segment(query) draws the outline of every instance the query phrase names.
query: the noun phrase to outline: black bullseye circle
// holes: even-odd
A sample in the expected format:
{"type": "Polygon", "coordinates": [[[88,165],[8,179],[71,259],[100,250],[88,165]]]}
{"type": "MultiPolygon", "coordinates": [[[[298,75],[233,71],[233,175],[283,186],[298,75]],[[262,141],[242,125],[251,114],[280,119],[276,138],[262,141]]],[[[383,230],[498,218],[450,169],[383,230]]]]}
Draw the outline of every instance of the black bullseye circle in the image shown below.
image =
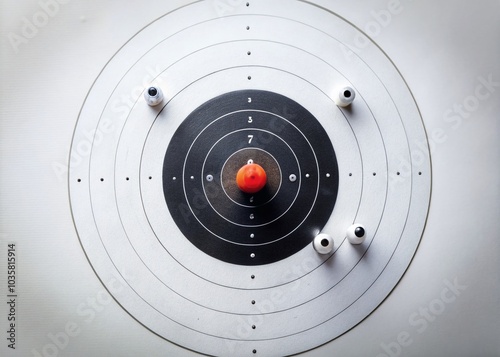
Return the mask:
{"type": "Polygon", "coordinates": [[[334,149],[326,132],[312,114],[295,101],[276,93],[253,90],[246,90],[224,94],[200,106],[185,119],[174,134],[165,155],[163,171],[163,187],[167,206],[176,224],[187,239],[205,253],[225,262],[242,265],[258,265],[267,264],[287,258],[307,246],[323,228],[332,214],[338,192],[338,167],[334,149]],[[269,182],[262,191],[252,195],[241,192],[236,185],[236,171],[249,162],[260,164],[269,174],[269,182]]]}

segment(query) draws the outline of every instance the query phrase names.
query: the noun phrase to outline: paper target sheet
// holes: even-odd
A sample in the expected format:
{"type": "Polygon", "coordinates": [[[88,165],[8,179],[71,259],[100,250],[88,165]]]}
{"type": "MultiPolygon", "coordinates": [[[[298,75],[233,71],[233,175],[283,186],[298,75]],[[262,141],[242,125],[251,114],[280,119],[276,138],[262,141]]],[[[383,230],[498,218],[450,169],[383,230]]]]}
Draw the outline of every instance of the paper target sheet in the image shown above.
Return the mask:
{"type": "Polygon", "coordinates": [[[499,198],[500,126],[500,5],[497,1],[420,3],[402,0],[359,2],[288,0],[222,0],[125,3],[45,0],[2,4],[1,101],[0,260],[2,356],[335,356],[499,356],[500,302],[500,202],[499,198]]]}

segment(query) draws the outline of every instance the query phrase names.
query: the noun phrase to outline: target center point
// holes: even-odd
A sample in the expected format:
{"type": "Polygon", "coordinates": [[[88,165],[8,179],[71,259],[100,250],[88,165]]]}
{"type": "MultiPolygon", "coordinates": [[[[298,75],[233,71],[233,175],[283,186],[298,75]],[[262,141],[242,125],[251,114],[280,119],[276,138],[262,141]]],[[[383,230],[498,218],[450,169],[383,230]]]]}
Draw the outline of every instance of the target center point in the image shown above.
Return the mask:
{"type": "Polygon", "coordinates": [[[242,166],[238,172],[236,177],[236,181],[239,188],[242,191],[249,194],[254,194],[262,190],[266,186],[267,182],[267,176],[266,172],[263,167],[257,164],[253,163],[242,166]]]}

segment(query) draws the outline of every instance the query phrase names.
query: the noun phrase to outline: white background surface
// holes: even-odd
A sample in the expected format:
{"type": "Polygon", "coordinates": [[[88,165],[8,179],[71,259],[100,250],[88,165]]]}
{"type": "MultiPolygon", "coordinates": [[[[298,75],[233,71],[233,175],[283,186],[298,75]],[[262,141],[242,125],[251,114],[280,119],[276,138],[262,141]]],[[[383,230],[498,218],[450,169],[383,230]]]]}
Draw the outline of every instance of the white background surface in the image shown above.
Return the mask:
{"type": "MultiPolygon", "coordinates": [[[[401,332],[407,331],[412,342],[400,349],[403,356],[500,356],[500,233],[499,166],[500,158],[500,83],[487,100],[480,100],[477,109],[458,121],[447,121],[445,113],[474,95],[481,78],[500,82],[500,3],[496,1],[442,1],[436,2],[401,0],[402,11],[372,36],[400,70],[414,94],[429,135],[440,129],[446,138],[433,146],[433,190],[428,222],[419,249],[405,276],[384,303],[362,323],[338,339],[304,355],[313,356],[374,356],[385,353],[381,344],[392,344],[401,332]],[[420,332],[409,322],[411,316],[439,300],[446,283],[456,280],[466,289],[420,332]]],[[[105,1],[92,3],[74,0],[62,5],[34,37],[14,48],[9,41],[9,33],[22,35],[23,18],[31,19],[42,9],[37,1],[10,2],[5,0],[0,3],[2,38],[1,48],[0,141],[1,262],[5,262],[7,241],[17,242],[18,253],[17,352],[11,352],[2,332],[1,355],[33,356],[33,348],[40,352],[50,341],[47,335],[61,333],[69,321],[78,324],[82,331],[70,340],[59,356],[167,356],[188,356],[193,354],[159,338],[140,325],[104,293],[104,289],[89,265],[77,238],[70,212],[66,177],[54,171],[54,163],[65,164],[68,159],[72,134],[80,108],[91,85],[107,61],[128,39],[154,19],[185,2],[181,1],[155,1],[133,2],[105,1]]],[[[388,8],[390,1],[321,1],[362,29],[375,21],[373,12],[388,8]]],[[[6,292],[6,264],[2,264],[0,279],[1,289],[0,325],[3,331],[7,327],[6,292]]]]}

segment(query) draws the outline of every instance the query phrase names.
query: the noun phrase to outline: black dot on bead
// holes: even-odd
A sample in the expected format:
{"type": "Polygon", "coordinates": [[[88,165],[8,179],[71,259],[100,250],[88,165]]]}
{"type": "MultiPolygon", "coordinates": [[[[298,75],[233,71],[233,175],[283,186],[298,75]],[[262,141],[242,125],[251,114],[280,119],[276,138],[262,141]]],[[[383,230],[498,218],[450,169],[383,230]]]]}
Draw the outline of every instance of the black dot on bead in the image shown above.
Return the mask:
{"type": "Polygon", "coordinates": [[[150,89],[149,87],[148,94],[153,97],[157,95],[158,94],[158,90],[154,87],[151,87],[150,89]]]}
{"type": "Polygon", "coordinates": [[[252,329],[256,329],[256,326],[254,325],[252,325],[252,329]]]}
{"type": "Polygon", "coordinates": [[[255,299],[254,301],[253,299],[251,303],[254,305],[255,305],[256,301],[255,303],[255,299]]]}
{"type": "Polygon", "coordinates": [[[321,244],[323,247],[327,247],[329,244],[329,240],[327,239],[323,239],[321,240],[321,244]]]}
{"type": "Polygon", "coordinates": [[[350,98],[351,96],[351,91],[347,90],[345,90],[344,93],[343,92],[345,98],[350,98]]]}
{"type": "Polygon", "coordinates": [[[251,279],[255,279],[255,275],[251,275],[251,279]]]}
{"type": "Polygon", "coordinates": [[[365,231],[364,228],[360,227],[357,227],[354,232],[357,237],[359,238],[364,236],[365,235],[365,231]]]}
{"type": "Polygon", "coordinates": [[[257,350],[254,349],[253,352],[255,355],[257,352],[257,350]]]}
{"type": "Polygon", "coordinates": [[[78,178],[77,182],[81,182],[83,180],[79,179],[78,178]]]}
{"type": "Polygon", "coordinates": [[[104,180],[104,178],[101,178],[100,181],[103,182],[104,180]]]}

